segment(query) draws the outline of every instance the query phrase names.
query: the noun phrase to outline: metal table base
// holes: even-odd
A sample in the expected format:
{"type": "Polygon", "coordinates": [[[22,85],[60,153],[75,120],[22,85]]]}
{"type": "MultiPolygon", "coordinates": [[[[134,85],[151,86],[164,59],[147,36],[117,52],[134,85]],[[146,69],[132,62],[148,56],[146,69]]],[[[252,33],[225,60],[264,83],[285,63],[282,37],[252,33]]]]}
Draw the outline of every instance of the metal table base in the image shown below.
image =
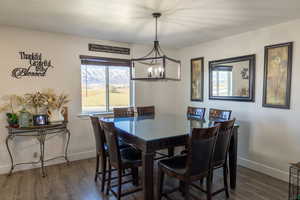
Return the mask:
{"type": "Polygon", "coordinates": [[[17,165],[32,164],[32,165],[37,164],[41,164],[42,176],[44,177],[46,176],[45,167],[45,162],[47,162],[55,159],[64,158],[67,163],[68,164],[69,164],[68,155],[68,148],[71,134],[67,127],[67,123],[63,123],[61,124],[57,124],[42,126],[38,126],[22,128],[17,128],[7,127],[8,131],[8,135],[6,138],[6,146],[10,157],[11,165],[10,171],[8,175],[11,175],[13,171],[17,165]],[[14,163],[14,161],[11,150],[9,145],[9,141],[14,139],[16,137],[34,137],[38,140],[40,148],[40,156],[39,160],[34,162],[30,162],[14,163]],[[64,155],[52,158],[45,160],[45,145],[46,137],[49,135],[53,135],[56,134],[65,134],[67,137],[67,142],[66,140],[65,146],[64,155]]]}

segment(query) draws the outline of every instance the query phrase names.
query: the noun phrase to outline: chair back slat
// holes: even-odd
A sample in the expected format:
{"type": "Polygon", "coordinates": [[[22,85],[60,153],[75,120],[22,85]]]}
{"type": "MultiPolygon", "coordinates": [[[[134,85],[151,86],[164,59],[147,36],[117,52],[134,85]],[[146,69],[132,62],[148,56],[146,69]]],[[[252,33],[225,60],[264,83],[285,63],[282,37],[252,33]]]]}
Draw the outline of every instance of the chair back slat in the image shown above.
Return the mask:
{"type": "Polygon", "coordinates": [[[215,149],[214,158],[214,166],[220,166],[224,164],[227,158],[227,154],[228,154],[231,137],[233,133],[234,123],[235,125],[235,119],[232,119],[234,120],[230,120],[221,122],[215,122],[215,125],[219,125],[220,127],[218,136],[215,149]]]}
{"type": "Polygon", "coordinates": [[[113,122],[109,122],[101,121],[101,125],[104,131],[105,136],[107,144],[109,157],[110,164],[115,168],[121,168],[121,161],[119,143],[117,133],[113,122]]]}
{"type": "Polygon", "coordinates": [[[134,107],[127,107],[125,108],[113,108],[114,117],[134,117],[134,107]]]}
{"type": "Polygon", "coordinates": [[[231,112],[232,112],[231,110],[227,110],[213,109],[213,108],[209,110],[209,119],[212,120],[229,120],[231,116],[231,112]]]}
{"type": "Polygon", "coordinates": [[[187,110],[187,113],[188,117],[194,117],[202,119],[204,119],[205,115],[205,110],[206,110],[205,108],[193,107],[189,106],[187,110]]]}
{"type": "Polygon", "coordinates": [[[95,116],[90,116],[90,119],[92,124],[95,140],[96,146],[96,150],[97,154],[99,154],[104,155],[105,151],[105,147],[104,147],[106,142],[105,139],[105,137],[103,129],[101,128],[99,118],[95,116]]]}
{"type": "Polygon", "coordinates": [[[137,107],[137,110],[138,116],[153,115],[155,114],[155,106],[145,106],[143,107],[137,107]]]}
{"type": "Polygon", "coordinates": [[[188,147],[187,145],[188,154],[187,163],[186,170],[187,168],[186,175],[188,176],[197,175],[201,174],[206,175],[212,170],[212,161],[214,153],[214,150],[218,133],[219,127],[220,126],[213,126],[215,127],[205,128],[194,128],[189,136],[188,147]]]}

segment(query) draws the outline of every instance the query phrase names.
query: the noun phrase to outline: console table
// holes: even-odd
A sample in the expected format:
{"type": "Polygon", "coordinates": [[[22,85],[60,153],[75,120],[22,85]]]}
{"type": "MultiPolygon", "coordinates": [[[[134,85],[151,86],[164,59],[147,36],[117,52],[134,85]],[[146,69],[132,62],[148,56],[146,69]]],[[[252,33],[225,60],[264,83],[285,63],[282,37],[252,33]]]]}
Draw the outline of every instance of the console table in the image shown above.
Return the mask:
{"type": "Polygon", "coordinates": [[[64,158],[66,160],[67,164],[69,164],[68,155],[67,155],[70,138],[70,132],[67,127],[67,122],[63,122],[65,123],[56,124],[41,126],[35,126],[23,128],[18,128],[6,127],[8,130],[8,135],[6,138],[6,144],[7,150],[9,154],[11,163],[11,168],[9,174],[10,176],[17,165],[28,164],[41,164],[42,176],[45,177],[46,175],[44,165],[45,162],[56,159],[60,158],[64,158]],[[38,161],[32,162],[14,163],[14,160],[9,145],[9,141],[14,139],[16,137],[33,137],[37,139],[40,145],[40,157],[38,161]],[[53,135],[56,134],[65,134],[67,135],[67,139],[65,145],[65,150],[64,155],[45,160],[44,158],[45,142],[47,136],[49,135],[53,135]]]}

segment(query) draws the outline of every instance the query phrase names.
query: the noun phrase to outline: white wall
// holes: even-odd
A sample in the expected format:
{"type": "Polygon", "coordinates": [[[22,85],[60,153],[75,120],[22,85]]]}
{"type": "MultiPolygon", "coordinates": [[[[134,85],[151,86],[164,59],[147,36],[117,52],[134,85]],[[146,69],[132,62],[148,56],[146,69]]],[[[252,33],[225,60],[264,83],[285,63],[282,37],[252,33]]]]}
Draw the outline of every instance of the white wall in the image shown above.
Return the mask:
{"type": "MultiPolygon", "coordinates": [[[[147,50],[151,48],[146,46],[98,40],[68,35],[34,31],[3,26],[0,26],[0,96],[11,94],[22,94],[47,88],[53,88],[58,92],[64,92],[70,95],[71,101],[69,104],[69,127],[72,134],[69,151],[71,160],[90,157],[95,155],[94,142],[93,134],[91,128],[90,121],[85,118],[79,118],[78,116],[81,112],[81,87],[80,64],[79,55],[88,55],[110,57],[126,58],[144,56],[147,50]],[[24,67],[24,61],[20,61],[19,51],[24,51],[28,53],[34,52],[38,52],[42,53],[44,59],[51,59],[54,69],[49,69],[46,77],[24,77],[20,79],[11,78],[11,71],[16,67],[24,67]],[[131,56],[105,53],[88,52],[88,43],[96,43],[126,47],[130,47],[132,52],[131,56]]],[[[160,98],[153,94],[151,89],[155,89],[158,95],[163,95],[166,90],[171,94],[175,93],[175,88],[172,89],[170,83],[165,83],[161,84],[145,82],[136,82],[136,97],[135,101],[137,105],[156,105],[158,110],[166,111],[168,110],[175,110],[175,105],[165,103],[171,101],[172,97],[167,95],[160,98]]],[[[30,138],[18,138],[11,144],[14,153],[18,162],[32,160],[34,152],[39,152],[38,142],[30,138]]],[[[9,157],[5,145],[5,139],[7,135],[6,124],[4,114],[0,114],[0,173],[7,173],[9,169],[9,157]]],[[[46,158],[62,152],[62,142],[61,138],[57,137],[47,141],[46,146],[46,158]]],[[[32,166],[21,166],[16,169],[23,169],[33,167],[32,166]]],[[[169,50],[170,55],[175,55],[177,51],[169,50]]]]}
{"type": "Polygon", "coordinates": [[[178,112],[185,112],[188,105],[229,109],[233,109],[233,117],[237,118],[240,124],[238,154],[240,164],[244,165],[282,179],[287,180],[288,164],[292,162],[299,161],[300,143],[299,117],[300,109],[300,96],[298,92],[300,88],[300,82],[298,78],[300,75],[300,59],[299,55],[300,49],[300,19],[292,22],[278,25],[222,39],[209,42],[186,48],[180,50],[181,60],[183,64],[183,80],[178,83],[177,96],[179,96],[178,101],[178,112]],[[255,103],[227,101],[208,100],[208,61],[216,60],[226,58],[247,55],[250,54],[256,54],[256,70],[255,103]],[[294,41],[292,84],[291,109],[287,110],[268,108],[262,107],[263,82],[264,58],[264,46],[274,44],[286,42],[294,41]],[[204,94],[204,101],[200,103],[194,102],[190,102],[190,59],[196,57],[202,57],[203,55],[205,59],[204,94]]]}

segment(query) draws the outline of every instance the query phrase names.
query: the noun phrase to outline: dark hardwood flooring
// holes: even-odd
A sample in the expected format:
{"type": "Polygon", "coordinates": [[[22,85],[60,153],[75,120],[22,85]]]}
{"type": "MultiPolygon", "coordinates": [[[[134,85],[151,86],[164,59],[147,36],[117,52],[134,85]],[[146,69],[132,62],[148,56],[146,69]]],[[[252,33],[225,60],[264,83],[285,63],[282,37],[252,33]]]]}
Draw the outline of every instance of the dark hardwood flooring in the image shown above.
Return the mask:
{"type": "MultiPolygon", "coordinates": [[[[108,197],[101,193],[99,188],[100,184],[94,182],[94,174],[95,160],[91,159],[71,162],[69,166],[65,164],[56,165],[47,167],[47,178],[41,178],[40,169],[35,169],[24,171],[14,173],[12,176],[2,175],[0,177],[0,200],[112,200],[116,199],[111,195],[108,197]]],[[[288,184],[268,176],[242,167],[238,167],[238,173],[237,188],[235,191],[231,191],[231,200],[282,200],[287,199],[288,191],[288,184]]],[[[222,181],[221,172],[217,172],[214,179],[214,188],[217,189],[222,186],[222,181]]],[[[121,198],[125,200],[137,200],[142,199],[141,192],[121,198]]],[[[167,179],[165,183],[165,189],[167,190],[178,184],[174,179],[167,179]]],[[[185,199],[177,192],[169,196],[175,200],[185,199]]],[[[226,199],[224,194],[219,194],[212,199],[219,200],[226,199]]],[[[205,196],[199,192],[193,190],[193,193],[203,199],[205,199],[205,196]]],[[[124,185],[125,189],[133,186],[130,184],[124,185]]]]}

